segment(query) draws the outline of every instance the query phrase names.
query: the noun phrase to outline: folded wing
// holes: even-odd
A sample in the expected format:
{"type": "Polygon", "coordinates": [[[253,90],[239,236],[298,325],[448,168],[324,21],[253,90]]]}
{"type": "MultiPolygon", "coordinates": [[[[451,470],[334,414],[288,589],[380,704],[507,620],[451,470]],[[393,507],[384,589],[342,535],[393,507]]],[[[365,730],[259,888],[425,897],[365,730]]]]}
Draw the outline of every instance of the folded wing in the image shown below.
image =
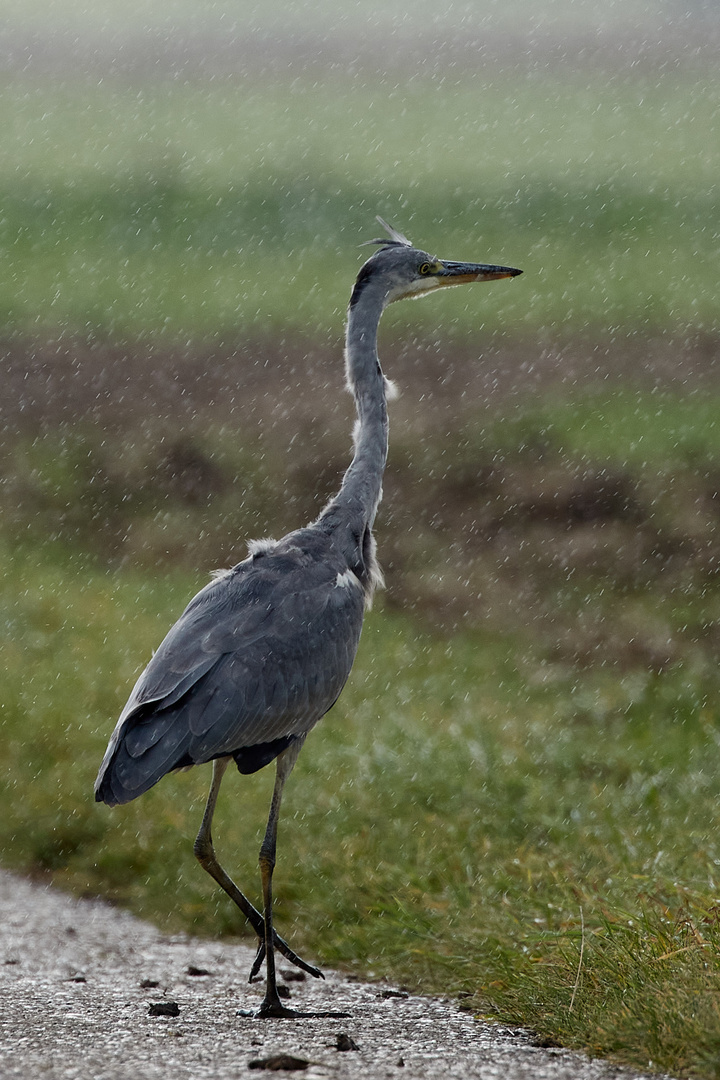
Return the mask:
{"type": "Polygon", "coordinates": [[[291,536],[271,549],[264,549],[200,591],[169,632],[138,681],[114,731],[96,782],[96,798],[112,805],[131,800],[152,786],[167,772],[225,755],[234,756],[242,772],[253,772],[269,762],[296,738],[303,737],[337,699],[352,666],[362,627],[364,597],[360,585],[338,564],[326,539],[315,536],[301,544],[291,536]]]}

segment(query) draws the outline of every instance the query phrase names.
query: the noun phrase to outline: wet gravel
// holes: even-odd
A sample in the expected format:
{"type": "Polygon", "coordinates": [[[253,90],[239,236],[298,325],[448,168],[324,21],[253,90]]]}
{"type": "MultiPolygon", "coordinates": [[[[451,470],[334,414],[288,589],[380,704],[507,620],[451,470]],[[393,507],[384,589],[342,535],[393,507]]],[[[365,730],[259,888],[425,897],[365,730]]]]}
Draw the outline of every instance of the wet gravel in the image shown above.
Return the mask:
{"type": "Polygon", "coordinates": [[[4,1079],[33,1077],[93,1080],[228,1080],[271,1073],[300,1072],[305,1076],[360,1080],[380,1078],[446,1080],[631,1080],[646,1076],[564,1050],[537,1046],[530,1033],[482,1023],[450,1001],[412,996],[383,985],[364,984],[339,973],[326,972],[326,981],[286,979],[292,1006],[310,1013],[341,1012],[341,1017],[318,1016],[289,1020],[261,1020],[241,1014],[259,1006],[264,985],[246,983],[253,952],[245,946],[162,934],[153,927],[100,901],[75,899],[0,871],[0,1074],[4,1079]]]}

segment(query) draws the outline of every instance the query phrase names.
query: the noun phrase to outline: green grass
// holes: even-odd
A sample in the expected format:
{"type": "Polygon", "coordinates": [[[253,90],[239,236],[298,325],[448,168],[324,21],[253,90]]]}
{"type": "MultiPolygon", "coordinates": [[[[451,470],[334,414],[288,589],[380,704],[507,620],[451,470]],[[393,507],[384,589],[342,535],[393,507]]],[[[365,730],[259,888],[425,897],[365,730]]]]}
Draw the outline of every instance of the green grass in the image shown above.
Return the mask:
{"type": "MultiPolygon", "coordinates": [[[[712,467],[720,455],[720,415],[715,394],[701,389],[683,396],[659,389],[649,394],[639,394],[628,388],[621,388],[608,395],[596,393],[579,400],[575,405],[560,401],[528,409],[527,416],[514,416],[509,423],[512,441],[517,442],[517,429],[527,428],[521,437],[528,443],[533,438],[546,441],[568,456],[583,457],[589,461],[610,461],[622,466],[657,469],[664,467],[673,468],[679,465],[712,467]]],[[[497,431],[488,432],[488,441],[503,442],[501,419],[497,431]]]]}
{"type": "MultiPolygon", "coordinates": [[[[351,280],[363,255],[357,244],[377,233],[376,212],[396,222],[424,246],[450,257],[491,259],[523,267],[526,276],[512,286],[450,294],[440,308],[424,305],[413,316],[421,330],[442,321],[447,333],[465,336],[498,326],[524,332],[610,331],[620,326],[646,330],[715,329],[718,220],[716,139],[717,87],[682,72],[656,80],[625,81],[534,73],[525,80],[460,75],[439,85],[432,78],[376,85],[342,80],[200,84],[160,81],[130,87],[115,81],[4,85],[0,129],[6,164],[0,171],[0,315],[8,330],[61,329],[133,337],[139,334],[210,337],[265,327],[339,332],[351,280]]],[[[404,319],[390,310],[386,322],[404,319]]]]}
{"type": "MultiPolygon", "coordinates": [[[[680,1075],[716,1076],[720,1019],[717,1008],[720,887],[716,525],[717,402],[627,391],[563,403],[546,400],[504,417],[472,417],[452,436],[393,442],[380,548],[391,559],[389,599],[369,617],[356,667],[341,700],[309,738],[285,797],[276,890],[278,923],[300,950],[322,962],[392,979],[415,989],[451,994],[479,1014],[529,1026],[544,1038],[680,1075]],[[559,493],[589,473],[619,478],[636,504],[594,524],[538,515],[538,500],[559,493]],[[568,561],[553,569],[552,554],[575,537],[583,553],[590,537],[609,546],[600,564],[568,561]],[[473,536],[484,514],[509,515],[508,535],[493,556],[492,531],[479,552],[473,536]],[[584,663],[573,662],[557,628],[566,625],[575,649],[584,636],[600,636],[584,663]],[[646,535],[648,563],[628,568],[625,548],[646,535]],[[461,540],[463,581],[453,595],[453,538],[461,540]],[[514,600],[492,601],[508,565],[514,600]],[[555,636],[531,614],[538,603],[551,613],[555,636]],[[498,487],[476,485],[491,461],[498,487]],[[455,622],[453,635],[427,628],[455,622]],[[424,618],[423,590],[435,595],[424,618]]],[[[0,853],[3,864],[80,893],[105,895],[168,928],[210,935],[246,933],[239,916],[197,866],[191,852],[209,780],[207,768],[167,778],[139,800],[112,812],[92,802],[92,783],[109,734],[137,673],[204,576],[187,568],[229,561],[233,539],[311,516],[318,480],[313,446],[293,450],[293,502],[279,498],[280,445],[222,441],[199,413],[193,462],[214,470],[211,495],[201,501],[179,488],[150,432],[59,432],[6,444],[0,596],[0,661],[3,672],[0,807],[0,853]],[[109,551],[107,565],[88,553],[109,551]]],[[[227,775],[214,829],[220,855],[257,900],[257,852],[270,796],[272,769],[249,778],[227,775]]]]}
{"type": "MultiPolygon", "coordinates": [[[[718,777],[717,401],[714,396],[624,392],[572,401],[540,400],[499,416],[469,415],[440,441],[430,421],[422,445],[395,434],[379,533],[392,587],[367,624],[356,669],[340,703],[312,734],[286,793],[277,876],[277,922],[301,952],[427,991],[461,995],[473,1011],[529,1026],[549,1039],[677,1074],[719,1076],[718,777]],[[572,497],[587,490],[591,499],[617,498],[614,512],[586,523],[564,515],[572,497]]],[[[276,336],[310,328],[318,341],[339,336],[349,287],[379,212],[440,256],[500,260],[524,268],[523,278],[485,290],[454,290],[410,312],[418,337],[473,338],[498,328],[545,343],[575,336],[717,332],[719,84],[713,72],[667,66],[631,77],[625,70],[575,72],[538,66],[372,76],[308,72],[295,79],[18,79],[2,83],[0,118],[0,330],[3,334],[167,341],[276,336]]],[[[1,610],[0,854],[4,864],[82,893],[107,895],[163,926],[206,934],[244,934],[240,919],[194,863],[191,851],[205,796],[207,769],[168,778],[140,800],[113,812],[92,803],[92,782],[112,725],[139,670],[203,577],[188,568],[226,564],[240,537],[281,530],[311,516],[345,461],[347,432],[297,438],[289,454],[268,410],[262,441],[242,430],[232,441],[203,409],[173,444],[167,418],[145,416],[141,387],[125,386],[137,398],[134,428],[64,427],[2,438],[1,610]],[[195,491],[177,485],[198,467],[195,491]]],[[[256,854],[270,796],[271,769],[250,778],[227,777],[215,830],[221,856],[257,899],[256,854]]],[[[29,25],[55,18],[40,2],[14,16],[29,25]]],[[[162,28],[168,10],[145,5],[136,17],[162,28]]],[[[386,313],[385,333],[409,324],[400,305],[386,313]]],[[[189,25],[209,14],[179,2],[173,9],[189,25]]]]}
{"type": "MultiPolygon", "coordinates": [[[[508,633],[524,630],[554,663],[664,666],[716,655],[718,607],[717,459],[718,451],[717,394],[694,397],[620,390],[615,394],[578,395],[575,401],[541,400],[504,413],[468,412],[453,432],[421,402],[414,411],[423,442],[399,425],[391,447],[378,535],[389,582],[388,603],[430,625],[508,633]]],[[[330,416],[327,431],[302,429],[293,441],[270,410],[260,435],[252,436],[250,417],[239,411],[231,425],[213,425],[207,405],[201,405],[181,435],[160,418],[115,432],[100,426],[48,429],[42,436],[6,438],[0,461],[3,482],[0,538],[12,547],[41,547],[49,541],[80,552],[104,551],[109,564],[153,573],[230,565],[245,553],[244,537],[280,534],[316,516],[348,462],[346,419],[330,416]]],[[[134,415],[144,417],[140,386],[134,415]]],[[[298,395],[299,412],[309,404],[298,395]]]]}
{"type": "MultiPolygon", "coordinates": [[[[502,408],[478,412],[457,436],[458,447],[449,448],[434,439],[424,448],[409,447],[409,452],[422,454],[424,469],[432,475],[441,465],[444,455],[458,451],[464,436],[467,468],[472,468],[480,460],[504,461],[523,454],[558,455],[568,460],[650,471],[688,467],[712,469],[720,454],[720,421],[719,402],[714,390],[701,386],[683,394],[674,389],[657,387],[650,391],[615,384],[611,391],[581,389],[563,396],[551,395],[520,402],[515,409],[502,408]]],[[[396,435],[396,442],[404,437],[401,429],[396,435]]]]}
{"type": "MultiPolygon", "coordinates": [[[[421,631],[408,618],[380,611],[370,617],[353,677],[340,703],[311,735],[289,787],[281,826],[277,921],[297,947],[321,961],[392,978],[416,989],[464,995],[467,1006],[486,1015],[528,1025],[544,1036],[659,1069],[716,1076],[720,1018],[717,1013],[720,761],[715,669],[677,665],[663,673],[557,670],[520,637],[467,633],[449,638],[421,631]]],[[[3,772],[0,848],[4,865],[43,875],[74,891],[107,895],[167,928],[210,934],[242,932],[241,920],[194,863],[191,851],[208,780],[207,769],[170,777],[135,803],[112,812],[92,802],[92,781],[112,725],[137,670],[200,580],[181,573],[149,577],[128,570],[114,573],[47,551],[3,556],[3,772]]],[[[271,769],[249,778],[227,777],[214,830],[221,855],[253,896],[258,897],[256,854],[270,795],[271,769]]]]}

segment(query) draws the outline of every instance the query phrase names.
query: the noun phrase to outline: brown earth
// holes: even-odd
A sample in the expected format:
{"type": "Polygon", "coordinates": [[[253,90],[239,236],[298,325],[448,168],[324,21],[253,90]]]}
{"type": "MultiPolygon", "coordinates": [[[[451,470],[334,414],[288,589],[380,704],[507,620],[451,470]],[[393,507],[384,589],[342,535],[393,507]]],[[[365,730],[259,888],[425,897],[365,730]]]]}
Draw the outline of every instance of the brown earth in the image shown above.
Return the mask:
{"type": "MultiPolygon", "coordinates": [[[[120,431],[149,419],[173,430],[211,420],[214,424],[235,423],[239,430],[282,426],[288,440],[308,422],[331,432],[339,423],[341,432],[348,432],[351,403],[342,393],[342,338],[321,341],[296,334],[219,343],[175,345],[157,341],[118,343],[67,336],[51,339],[16,338],[0,342],[4,392],[0,396],[0,430],[4,436],[53,430],[65,425],[92,424],[120,431]]],[[[644,337],[630,333],[605,338],[513,339],[500,335],[479,342],[425,341],[407,340],[380,344],[384,368],[401,389],[401,399],[391,408],[394,429],[410,424],[416,432],[452,430],[480,408],[503,409],[555,392],[564,396],[617,384],[682,391],[720,388],[720,337],[698,333],[681,339],[668,336],[644,337]]]]}
{"type": "MultiPolygon", "coordinates": [[[[385,602],[451,629],[470,625],[526,633],[556,660],[664,667],[676,659],[720,654],[720,630],[709,616],[690,619],[679,632],[663,615],[648,615],[648,596],[698,595],[716,582],[720,558],[718,529],[720,465],[649,479],[621,465],[566,458],[532,426],[515,446],[497,453],[487,433],[498,416],[520,416],[548,397],[568,399],[615,387],[716,394],[720,381],[720,339],[700,335],[687,339],[623,337],[596,342],[580,339],[542,343],[496,337],[480,350],[471,343],[385,343],[382,362],[403,393],[391,407],[391,451],[378,527],[381,556],[390,583],[385,602]]],[[[3,350],[4,391],[0,398],[0,451],[5,529],[19,538],[56,536],[116,562],[216,567],[245,556],[245,538],[281,533],[313,517],[338,484],[349,455],[352,403],[342,386],[341,342],[294,338],[175,347],[155,342],[124,344],[70,339],[6,341],[3,350]]]]}

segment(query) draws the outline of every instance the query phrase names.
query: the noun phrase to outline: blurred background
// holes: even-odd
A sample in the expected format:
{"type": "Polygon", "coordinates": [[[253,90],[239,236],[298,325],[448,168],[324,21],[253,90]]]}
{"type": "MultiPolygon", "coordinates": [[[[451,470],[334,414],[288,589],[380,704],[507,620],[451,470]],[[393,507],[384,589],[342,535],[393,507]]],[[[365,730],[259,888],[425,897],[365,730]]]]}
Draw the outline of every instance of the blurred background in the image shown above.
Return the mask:
{"type": "MultiPolygon", "coordinates": [[[[92,804],[92,781],[109,733],[141,666],[209,571],[244,558],[246,538],[281,534],[316,515],[348,464],[352,412],[341,365],[344,307],[381,215],[434,255],[521,266],[522,278],[392,307],[381,324],[381,360],[403,394],[391,407],[391,453],[377,535],[389,587],[369,620],[350,687],[301,755],[281,844],[298,855],[278,866],[278,919],[319,959],[470,996],[474,1007],[625,1059],[707,1070],[716,1017],[704,950],[715,928],[717,866],[720,447],[720,253],[720,9],[714,0],[562,0],[350,5],[150,0],[135,4],[4,0],[0,5],[0,422],[4,801],[0,839],[2,863],[78,891],[111,897],[166,925],[206,933],[242,933],[235,915],[202,879],[190,851],[208,780],[201,770],[168,781],[114,815],[92,804]],[[583,1006],[567,1010],[580,955],[588,972],[583,1006]],[[647,1014],[651,979],[658,1010],[651,1047],[647,1014]],[[628,956],[647,956],[642,979],[623,968],[628,956]],[[666,980],[665,952],[687,966],[666,980]],[[623,1008],[608,1008],[610,987],[623,986],[623,1008]]],[[[225,793],[217,833],[242,882],[252,882],[270,777],[262,774],[225,793]]]]}

